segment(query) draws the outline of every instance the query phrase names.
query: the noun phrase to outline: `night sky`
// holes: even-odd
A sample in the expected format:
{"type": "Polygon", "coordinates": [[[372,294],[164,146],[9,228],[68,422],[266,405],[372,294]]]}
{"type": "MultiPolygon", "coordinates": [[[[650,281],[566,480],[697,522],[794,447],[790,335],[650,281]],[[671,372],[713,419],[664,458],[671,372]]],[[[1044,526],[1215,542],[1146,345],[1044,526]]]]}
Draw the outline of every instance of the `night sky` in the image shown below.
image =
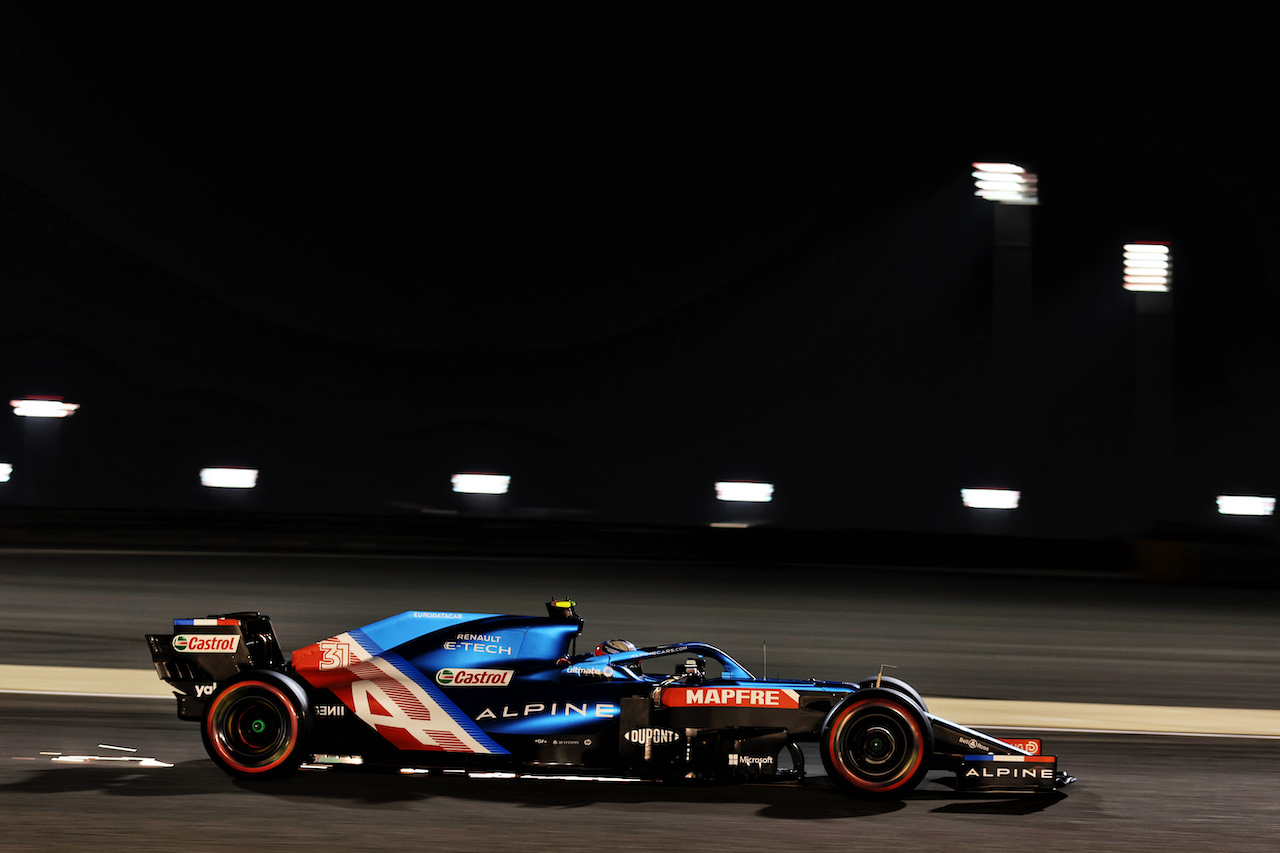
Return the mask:
{"type": "Polygon", "coordinates": [[[166,18],[6,16],[0,31],[0,295],[4,325],[0,382],[6,395],[59,394],[84,406],[53,438],[11,417],[0,433],[0,460],[50,470],[46,487],[4,483],[3,505],[284,509],[366,513],[471,510],[448,490],[451,472],[486,469],[514,475],[504,512],[522,516],[697,523],[741,519],[793,526],[912,530],[972,530],[958,488],[993,484],[1023,489],[1024,505],[1008,530],[1051,535],[1125,535],[1158,521],[1213,526],[1215,493],[1276,494],[1277,234],[1266,127],[1246,92],[1156,86],[1143,75],[1086,92],[1066,76],[973,106],[972,91],[990,69],[921,66],[902,76],[879,62],[763,28],[750,39],[710,38],[709,31],[596,27],[588,41],[545,21],[292,20],[208,20],[188,11],[166,18]],[[1168,468],[1173,499],[1161,518],[1133,505],[1135,300],[1119,286],[1120,244],[1130,240],[1171,240],[1175,266],[1174,425],[1168,468]],[[975,159],[1025,162],[1041,175],[1041,204],[1032,215],[1034,279],[1023,380],[1011,394],[990,362],[994,207],[973,197],[968,164],[975,159]],[[212,495],[196,485],[196,470],[210,464],[259,466],[262,486],[251,496],[212,495]],[[768,479],[778,486],[772,505],[740,509],[714,501],[715,479],[768,479]],[[1030,448],[1020,462],[1008,458],[1013,432],[1030,448]]]}

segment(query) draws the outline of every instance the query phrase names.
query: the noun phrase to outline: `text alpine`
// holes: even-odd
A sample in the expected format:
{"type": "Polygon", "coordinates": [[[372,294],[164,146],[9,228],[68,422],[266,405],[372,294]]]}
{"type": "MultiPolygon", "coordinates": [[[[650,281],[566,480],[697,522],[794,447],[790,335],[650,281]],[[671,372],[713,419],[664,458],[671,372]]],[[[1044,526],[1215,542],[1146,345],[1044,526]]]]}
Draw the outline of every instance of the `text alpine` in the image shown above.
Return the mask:
{"type": "Polygon", "coordinates": [[[975,777],[989,779],[1044,779],[1053,780],[1055,771],[1051,768],[1045,767],[997,767],[993,768],[983,767],[980,772],[978,768],[969,768],[965,774],[965,778],[975,777]]]}
{"type": "Polygon", "coordinates": [[[521,707],[502,706],[500,713],[496,713],[493,709],[486,708],[475,718],[477,722],[488,719],[513,719],[538,714],[546,714],[556,716],[577,716],[609,719],[619,715],[619,709],[617,705],[606,703],[584,703],[580,704],[554,702],[549,705],[542,703],[531,703],[521,707]]]}

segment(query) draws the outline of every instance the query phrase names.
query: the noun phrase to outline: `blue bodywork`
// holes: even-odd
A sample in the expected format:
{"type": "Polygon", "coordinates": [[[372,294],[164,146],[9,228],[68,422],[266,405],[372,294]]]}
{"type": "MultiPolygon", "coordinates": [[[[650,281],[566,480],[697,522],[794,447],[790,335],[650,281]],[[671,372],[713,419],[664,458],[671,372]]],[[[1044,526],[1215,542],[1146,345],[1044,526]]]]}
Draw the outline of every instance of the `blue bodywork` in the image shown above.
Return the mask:
{"type": "Polygon", "coordinates": [[[565,760],[577,761],[585,754],[611,755],[616,752],[625,703],[631,699],[634,717],[644,705],[642,724],[681,727],[692,719],[704,727],[712,713],[739,725],[751,725],[751,718],[759,718],[758,725],[794,730],[797,737],[809,736],[834,702],[857,687],[844,682],[762,681],[721,649],[703,642],[676,643],[605,655],[574,654],[574,644],[583,624],[578,618],[528,617],[481,613],[408,611],[348,632],[367,656],[376,656],[428,693],[443,712],[473,734],[490,755],[511,754],[565,760]],[[709,695],[751,698],[749,691],[730,692],[732,688],[750,688],[786,704],[783,708],[751,707],[668,708],[662,705],[663,691],[691,684],[714,691],[709,695]],[[493,673],[502,683],[460,686],[452,681],[459,674],[493,673]],[[705,678],[700,669],[712,660],[718,676],[705,678]],[[800,696],[809,697],[810,713],[800,713],[800,696]],[[660,672],[645,671],[659,660],[667,664],[660,672]]]}

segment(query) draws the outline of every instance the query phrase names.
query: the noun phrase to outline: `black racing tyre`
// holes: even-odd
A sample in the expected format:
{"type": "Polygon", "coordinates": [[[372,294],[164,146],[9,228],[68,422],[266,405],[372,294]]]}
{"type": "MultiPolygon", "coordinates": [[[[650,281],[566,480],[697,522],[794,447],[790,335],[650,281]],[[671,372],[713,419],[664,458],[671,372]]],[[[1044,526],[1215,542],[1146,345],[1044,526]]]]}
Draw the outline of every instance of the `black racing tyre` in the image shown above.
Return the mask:
{"type": "Polygon", "coordinates": [[[265,671],[249,671],[219,691],[208,704],[202,724],[202,735],[206,750],[214,762],[229,775],[244,778],[263,778],[286,775],[295,771],[303,759],[308,725],[306,696],[298,684],[280,673],[265,671]]]}
{"type": "Polygon", "coordinates": [[[866,688],[849,695],[829,713],[821,728],[820,751],[824,766],[834,785],[845,794],[866,799],[882,799],[902,796],[915,788],[927,773],[933,744],[932,730],[927,718],[911,699],[895,690],[884,688],[866,688]]]}
{"type": "MultiPolygon", "coordinates": [[[[879,677],[880,687],[896,690],[914,701],[922,711],[928,712],[927,707],[923,698],[911,685],[897,678],[885,675],[879,677]]],[[[869,678],[858,682],[858,688],[868,688],[877,686],[877,678],[869,678]]]]}

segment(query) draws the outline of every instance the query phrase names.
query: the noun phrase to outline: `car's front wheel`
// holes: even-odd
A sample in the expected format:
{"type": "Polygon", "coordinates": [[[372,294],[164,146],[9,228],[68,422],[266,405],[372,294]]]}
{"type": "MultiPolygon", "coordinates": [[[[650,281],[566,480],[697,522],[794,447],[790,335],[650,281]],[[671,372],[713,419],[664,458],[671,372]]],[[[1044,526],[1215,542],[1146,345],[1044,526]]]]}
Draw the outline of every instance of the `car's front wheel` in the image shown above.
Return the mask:
{"type": "Polygon", "coordinates": [[[932,730],[927,719],[915,703],[897,691],[884,688],[865,688],[852,693],[829,713],[821,730],[820,748],[824,766],[834,785],[845,793],[862,798],[889,798],[903,795],[915,788],[927,773],[932,749],[932,730]]]}
{"type": "Polygon", "coordinates": [[[293,772],[302,761],[306,730],[306,696],[297,685],[286,677],[270,670],[249,673],[224,687],[209,703],[202,726],[204,744],[209,755],[220,768],[233,776],[259,778],[282,775],[293,772]]]}
{"type": "Polygon", "coordinates": [[[922,711],[928,711],[925,701],[918,691],[906,682],[891,676],[882,675],[877,677],[865,679],[857,683],[859,688],[881,687],[891,689],[903,694],[913,701],[922,711]]]}

